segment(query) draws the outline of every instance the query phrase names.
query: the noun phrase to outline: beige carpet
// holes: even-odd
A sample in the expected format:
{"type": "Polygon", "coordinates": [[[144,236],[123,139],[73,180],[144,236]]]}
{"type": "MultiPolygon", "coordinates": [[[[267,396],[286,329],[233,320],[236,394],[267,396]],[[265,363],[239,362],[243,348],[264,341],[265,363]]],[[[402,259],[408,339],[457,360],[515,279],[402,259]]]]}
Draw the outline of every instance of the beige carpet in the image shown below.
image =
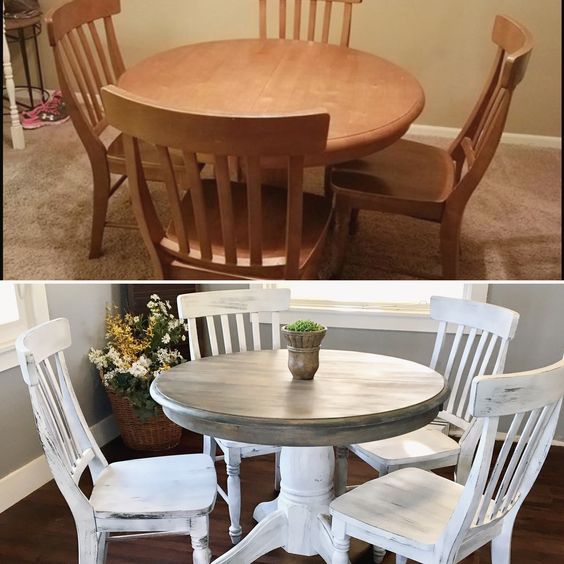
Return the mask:
{"type": "MultiPolygon", "coordinates": [[[[106,230],[103,258],[88,260],[90,230],[91,178],[89,162],[71,124],[66,124],[26,132],[27,148],[23,151],[11,150],[6,123],[4,130],[4,279],[102,279],[111,280],[152,278],[152,270],[140,236],[136,231],[113,229],[106,230]]],[[[468,206],[463,227],[461,277],[465,279],[561,279],[561,203],[560,150],[504,145],[499,150],[489,171],[468,206]]],[[[438,226],[426,222],[364,211],[360,216],[360,229],[351,240],[343,275],[344,279],[430,279],[440,277],[438,246],[438,226]]],[[[110,219],[129,218],[130,212],[126,190],[122,190],[111,202],[110,219]]],[[[320,190],[322,177],[317,169],[307,176],[311,190],[320,190]]],[[[426,138],[426,142],[445,145],[445,140],[426,138]]]]}

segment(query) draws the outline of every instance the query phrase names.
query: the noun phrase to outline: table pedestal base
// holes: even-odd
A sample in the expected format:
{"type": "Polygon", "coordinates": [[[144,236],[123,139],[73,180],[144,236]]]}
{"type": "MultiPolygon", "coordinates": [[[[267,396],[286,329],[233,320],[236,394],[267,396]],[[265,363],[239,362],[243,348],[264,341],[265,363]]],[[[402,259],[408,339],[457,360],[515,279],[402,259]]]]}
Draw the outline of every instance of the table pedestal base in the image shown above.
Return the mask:
{"type": "Polygon", "coordinates": [[[259,504],[253,515],[259,523],[242,541],[229,551],[213,562],[219,564],[232,562],[240,564],[253,562],[261,556],[277,548],[283,547],[288,553],[307,556],[320,555],[327,563],[331,562],[333,547],[328,523],[329,505],[334,497],[333,489],[334,455],[332,447],[283,447],[280,460],[281,480],[279,497],[273,501],[259,504]]]}

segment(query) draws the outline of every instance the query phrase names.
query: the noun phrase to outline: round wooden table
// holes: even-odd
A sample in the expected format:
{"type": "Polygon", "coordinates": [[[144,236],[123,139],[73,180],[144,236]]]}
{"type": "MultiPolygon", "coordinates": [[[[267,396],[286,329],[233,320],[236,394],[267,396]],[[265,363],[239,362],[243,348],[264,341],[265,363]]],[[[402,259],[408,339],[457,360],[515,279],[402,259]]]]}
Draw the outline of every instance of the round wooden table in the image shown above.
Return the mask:
{"type": "Polygon", "coordinates": [[[326,109],[331,117],[327,148],[324,154],[310,156],[307,165],[328,165],[362,157],[382,149],[400,138],[422,111],[424,104],[424,93],[418,81],[402,68],[374,55],[344,47],[312,42],[272,39],[243,39],[201,43],[184,46],[154,55],[128,69],[117,82],[120,87],[160,105],[176,109],[213,114],[262,116],[300,112],[313,109],[326,109]]]}
{"type": "Polygon", "coordinates": [[[241,542],[214,562],[251,562],[280,546],[292,554],[309,556],[318,554],[330,563],[332,551],[330,531],[325,515],[329,515],[329,505],[333,498],[334,451],[332,445],[342,445],[386,438],[409,432],[425,425],[436,416],[448,393],[443,376],[420,364],[392,357],[349,351],[320,350],[320,369],[312,381],[294,381],[287,367],[287,350],[244,352],[204,358],[179,365],[157,377],[151,387],[151,396],[160,404],[169,418],[187,429],[220,438],[252,443],[281,445],[281,485],[279,497],[275,501],[259,504],[253,515],[259,523],[241,542]]]}

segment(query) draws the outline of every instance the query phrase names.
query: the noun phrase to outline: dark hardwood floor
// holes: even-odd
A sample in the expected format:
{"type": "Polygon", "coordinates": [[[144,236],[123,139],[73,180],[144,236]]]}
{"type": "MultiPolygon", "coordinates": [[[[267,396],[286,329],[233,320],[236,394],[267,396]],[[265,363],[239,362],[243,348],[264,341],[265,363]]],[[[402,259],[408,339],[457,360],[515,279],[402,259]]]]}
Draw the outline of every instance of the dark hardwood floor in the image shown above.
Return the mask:
{"type": "MultiPolygon", "coordinates": [[[[76,531],[69,509],[52,481],[0,515],[0,564],[32,563],[77,563],[76,531]]],[[[517,519],[513,537],[512,564],[564,563],[564,447],[553,447],[534,487],[524,504],[517,519]]],[[[160,563],[167,564],[191,562],[188,537],[167,537],[124,542],[109,543],[108,560],[109,564],[142,563],[160,563]]],[[[273,498],[273,456],[245,460],[240,468],[243,496],[242,525],[246,533],[253,527],[252,510],[258,502],[273,498]]],[[[227,531],[229,523],[226,503],[219,497],[211,519],[211,548],[215,558],[231,547],[227,531]]],[[[152,455],[127,449],[117,438],[103,449],[109,461],[152,455]]],[[[279,549],[256,561],[262,564],[310,563],[323,562],[318,558],[303,558],[291,557],[279,549]]],[[[350,483],[360,483],[377,476],[376,472],[351,455],[350,464],[350,483]]],[[[200,452],[201,437],[187,432],[183,437],[181,445],[168,453],[200,452]]],[[[351,560],[356,563],[365,564],[371,562],[369,550],[365,545],[355,543],[351,560]]],[[[488,546],[464,560],[465,564],[487,564],[491,563],[488,546]]],[[[87,494],[91,487],[87,471],[80,484],[87,494]]],[[[218,462],[218,479],[225,485],[224,465],[218,462]]],[[[394,556],[388,553],[385,563],[394,563],[394,556]]]]}

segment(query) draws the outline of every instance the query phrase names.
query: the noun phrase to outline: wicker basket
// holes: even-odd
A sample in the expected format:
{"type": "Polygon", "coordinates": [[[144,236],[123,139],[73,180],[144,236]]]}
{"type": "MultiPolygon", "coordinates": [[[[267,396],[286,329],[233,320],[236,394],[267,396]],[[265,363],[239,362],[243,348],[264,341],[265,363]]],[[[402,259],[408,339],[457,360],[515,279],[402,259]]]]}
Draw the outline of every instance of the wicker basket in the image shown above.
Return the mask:
{"type": "Polygon", "coordinates": [[[107,393],[124,442],[129,448],[137,450],[159,451],[172,448],[179,444],[181,438],[182,428],[174,423],[165,416],[160,405],[156,415],[144,421],[139,418],[128,399],[106,388],[107,393]]]}

